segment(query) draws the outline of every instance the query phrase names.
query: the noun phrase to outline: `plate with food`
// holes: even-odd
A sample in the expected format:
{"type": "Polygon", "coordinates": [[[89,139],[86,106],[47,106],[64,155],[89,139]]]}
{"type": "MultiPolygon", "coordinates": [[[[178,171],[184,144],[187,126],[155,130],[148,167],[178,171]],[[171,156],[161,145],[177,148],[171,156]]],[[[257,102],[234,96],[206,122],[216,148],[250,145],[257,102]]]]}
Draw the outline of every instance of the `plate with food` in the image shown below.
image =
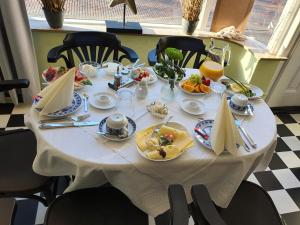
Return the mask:
{"type": "Polygon", "coordinates": [[[264,94],[264,92],[258,87],[251,84],[248,84],[244,82],[238,81],[234,79],[227,76],[229,78],[227,79],[221,79],[221,83],[225,85],[226,87],[226,88],[225,92],[229,95],[233,95],[239,93],[245,95],[249,99],[251,100],[261,98],[264,94]]]}
{"type": "MultiPolygon", "coordinates": [[[[60,67],[50,67],[47,69],[43,71],[42,76],[43,80],[48,84],[50,84],[67,72],[67,69],[64,67],[58,66],[60,67]]],[[[79,69],[77,67],[75,72],[74,89],[77,90],[78,90],[82,88],[87,85],[92,85],[92,83],[88,78],[88,77],[80,73],[79,69]]]]}
{"type": "Polygon", "coordinates": [[[131,75],[132,79],[133,79],[138,82],[142,80],[143,79],[145,79],[148,85],[152,84],[156,82],[158,78],[157,78],[156,74],[149,69],[145,68],[137,68],[133,70],[132,69],[131,75]]]}
{"type": "Polygon", "coordinates": [[[191,95],[198,96],[208,94],[211,92],[210,84],[210,80],[205,78],[205,77],[198,74],[193,74],[187,79],[185,79],[179,82],[179,88],[185,93],[191,95]]]}
{"type": "Polygon", "coordinates": [[[169,122],[165,125],[162,123],[156,125],[141,131],[136,134],[136,142],[138,151],[141,156],[149,160],[154,161],[167,161],[175,159],[182,155],[185,151],[193,145],[193,141],[191,137],[189,137],[187,129],[182,125],[178,123],[174,122],[169,122]]]}
{"type": "Polygon", "coordinates": [[[176,82],[178,82],[182,80],[185,76],[185,70],[181,68],[180,67],[175,65],[174,68],[170,69],[168,66],[163,63],[156,63],[153,67],[152,66],[153,70],[159,79],[163,81],[168,82],[170,75],[174,75],[172,76],[176,77],[176,82]]]}
{"type": "Polygon", "coordinates": [[[47,83],[51,83],[53,82],[67,72],[67,69],[64,67],[60,66],[56,67],[51,66],[47,69],[46,69],[42,72],[42,76],[43,80],[47,83]]]}

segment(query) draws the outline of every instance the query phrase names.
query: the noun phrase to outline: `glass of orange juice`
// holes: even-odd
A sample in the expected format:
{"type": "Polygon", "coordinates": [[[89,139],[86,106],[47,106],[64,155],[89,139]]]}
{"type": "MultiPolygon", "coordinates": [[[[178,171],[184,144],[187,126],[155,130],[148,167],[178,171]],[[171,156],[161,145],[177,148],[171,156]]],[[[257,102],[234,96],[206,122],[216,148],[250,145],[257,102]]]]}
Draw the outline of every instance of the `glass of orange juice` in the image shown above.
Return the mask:
{"type": "Polygon", "coordinates": [[[207,60],[203,62],[199,69],[201,74],[207,78],[208,78],[216,82],[219,78],[223,76],[224,71],[223,66],[219,63],[211,60],[207,60]]]}

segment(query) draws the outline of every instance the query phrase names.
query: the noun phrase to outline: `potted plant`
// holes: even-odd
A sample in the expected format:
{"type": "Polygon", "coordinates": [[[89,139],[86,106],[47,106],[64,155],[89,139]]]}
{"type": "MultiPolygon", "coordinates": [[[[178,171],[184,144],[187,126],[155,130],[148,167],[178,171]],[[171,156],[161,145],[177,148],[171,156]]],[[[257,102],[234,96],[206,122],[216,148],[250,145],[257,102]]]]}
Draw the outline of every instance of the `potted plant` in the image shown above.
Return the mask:
{"type": "Polygon", "coordinates": [[[183,60],[183,56],[182,52],[178,49],[174,48],[166,48],[162,56],[159,60],[159,64],[158,62],[154,67],[154,71],[158,74],[157,75],[163,78],[168,80],[169,86],[164,86],[161,91],[162,93],[162,98],[165,100],[170,101],[174,99],[175,95],[175,90],[174,92],[175,84],[176,82],[181,80],[185,74],[184,70],[174,63],[183,60]]]}
{"type": "Polygon", "coordinates": [[[201,11],[203,2],[203,0],[183,0],[183,14],[182,23],[183,31],[187,34],[191,35],[195,30],[198,24],[199,20],[199,15],[201,11]]]}
{"type": "Polygon", "coordinates": [[[64,12],[65,0],[39,0],[41,4],[42,8],[44,12],[45,17],[48,23],[51,28],[61,28],[63,25],[64,16],[64,12]]]}

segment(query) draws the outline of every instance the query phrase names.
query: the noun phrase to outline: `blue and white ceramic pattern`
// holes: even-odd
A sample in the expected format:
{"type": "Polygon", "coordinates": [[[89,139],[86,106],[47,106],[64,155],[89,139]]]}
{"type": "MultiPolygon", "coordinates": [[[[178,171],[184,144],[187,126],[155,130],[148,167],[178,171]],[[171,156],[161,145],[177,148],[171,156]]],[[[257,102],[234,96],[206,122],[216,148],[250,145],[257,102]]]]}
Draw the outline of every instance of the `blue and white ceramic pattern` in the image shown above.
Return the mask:
{"type": "Polygon", "coordinates": [[[128,123],[128,136],[124,138],[122,138],[117,135],[113,135],[108,133],[106,129],[106,122],[108,118],[109,117],[107,117],[100,121],[99,126],[99,131],[103,137],[109,140],[116,141],[123,141],[128,139],[132,137],[136,131],[136,124],[131,118],[127,117],[128,123]]]}
{"type": "Polygon", "coordinates": [[[246,111],[244,110],[248,107],[246,106],[240,106],[236,104],[231,100],[229,102],[230,107],[238,111],[242,111],[240,112],[246,111]]]}
{"type": "MultiPolygon", "coordinates": [[[[77,111],[80,107],[82,103],[82,99],[80,95],[76,92],[74,92],[73,100],[71,105],[64,108],[58,111],[51,113],[50,113],[44,116],[56,118],[59,117],[63,117],[71,114],[77,111]]],[[[38,103],[37,102],[35,99],[34,104],[38,103]]],[[[38,111],[41,111],[37,109],[35,109],[38,111]]]]}
{"type": "Polygon", "coordinates": [[[249,107],[252,112],[253,115],[254,109],[254,108],[252,104],[248,103],[248,105],[243,109],[245,110],[237,110],[231,106],[231,102],[232,101],[228,100],[228,103],[233,114],[243,116],[251,116],[251,112],[249,112],[249,108],[248,110],[249,107]]]}
{"type": "Polygon", "coordinates": [[[209,137],[209,139],[207,140],[206,140],[200,135],[196,132],[194,130],[194,134],[196,138],[202,145],[211,150],[212,150],[211,141],[210,143],[210,138],[211,131],[213,124],[214,120],[201,120],[196,124],[195,128],[201,128],[209,137]]]}

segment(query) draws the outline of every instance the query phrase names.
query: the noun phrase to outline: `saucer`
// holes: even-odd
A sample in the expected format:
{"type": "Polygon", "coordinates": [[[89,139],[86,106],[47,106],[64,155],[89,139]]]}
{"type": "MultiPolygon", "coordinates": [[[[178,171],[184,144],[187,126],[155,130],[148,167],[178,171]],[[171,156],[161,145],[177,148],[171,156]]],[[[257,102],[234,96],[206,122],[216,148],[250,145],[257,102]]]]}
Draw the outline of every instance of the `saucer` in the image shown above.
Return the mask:
{"type": "Polygon", "coordinates": [[[128,123],[128,136],[124,138],[120,137],[117,135],[109,134],[106,129],[106,122],[108,118],[109,117],[107,117],[100,121],[99,126],[99,132],[101,136],[109,140],[114,141],[115,141],[119,142],[124,141],[133,137],[136,131],[136,124],[131,118],[127,117],[128,123]]]}
{"type": "MultiPolygon", "coordinates": [[[[247,116],[251,116],[251,113],[248,112],[248,107],[246,107],[246,109],[242,111],[237,110],[231,107],[230,104],[230,100],[228,100],[228,104],[230,109],[231,109],[232,113],[236,114],[234,115],[247,116]]],[[[248,103],[248,105],[249,105],[252,112],[252,113],[254,112],[254,108],[252,104],[248,103]]]]}
{"type": "Polygon", "coordinates": [[[205,113],[205,106],[203,102],[199,100],[193,99],[183,99],[180,104],[181,109],[186,112],[192,115],[200,115],[205,113]],[[199,107],[197,108],[193,108],[189,105],[192,103],[199,107]]]}
{"type": "Polygon", "coordinates": [[[92,106],[98,109],[110,109],[114,107],[115,107],[117,100],[115,95],[107,92],[99,92],[94,94],[93,94],[90,99],[90,101],[89,101],[92,106]],[[96,100],[101,96],[105,96],[108,97],[109,101],[109,102],[102,104],[96,100]]]}

